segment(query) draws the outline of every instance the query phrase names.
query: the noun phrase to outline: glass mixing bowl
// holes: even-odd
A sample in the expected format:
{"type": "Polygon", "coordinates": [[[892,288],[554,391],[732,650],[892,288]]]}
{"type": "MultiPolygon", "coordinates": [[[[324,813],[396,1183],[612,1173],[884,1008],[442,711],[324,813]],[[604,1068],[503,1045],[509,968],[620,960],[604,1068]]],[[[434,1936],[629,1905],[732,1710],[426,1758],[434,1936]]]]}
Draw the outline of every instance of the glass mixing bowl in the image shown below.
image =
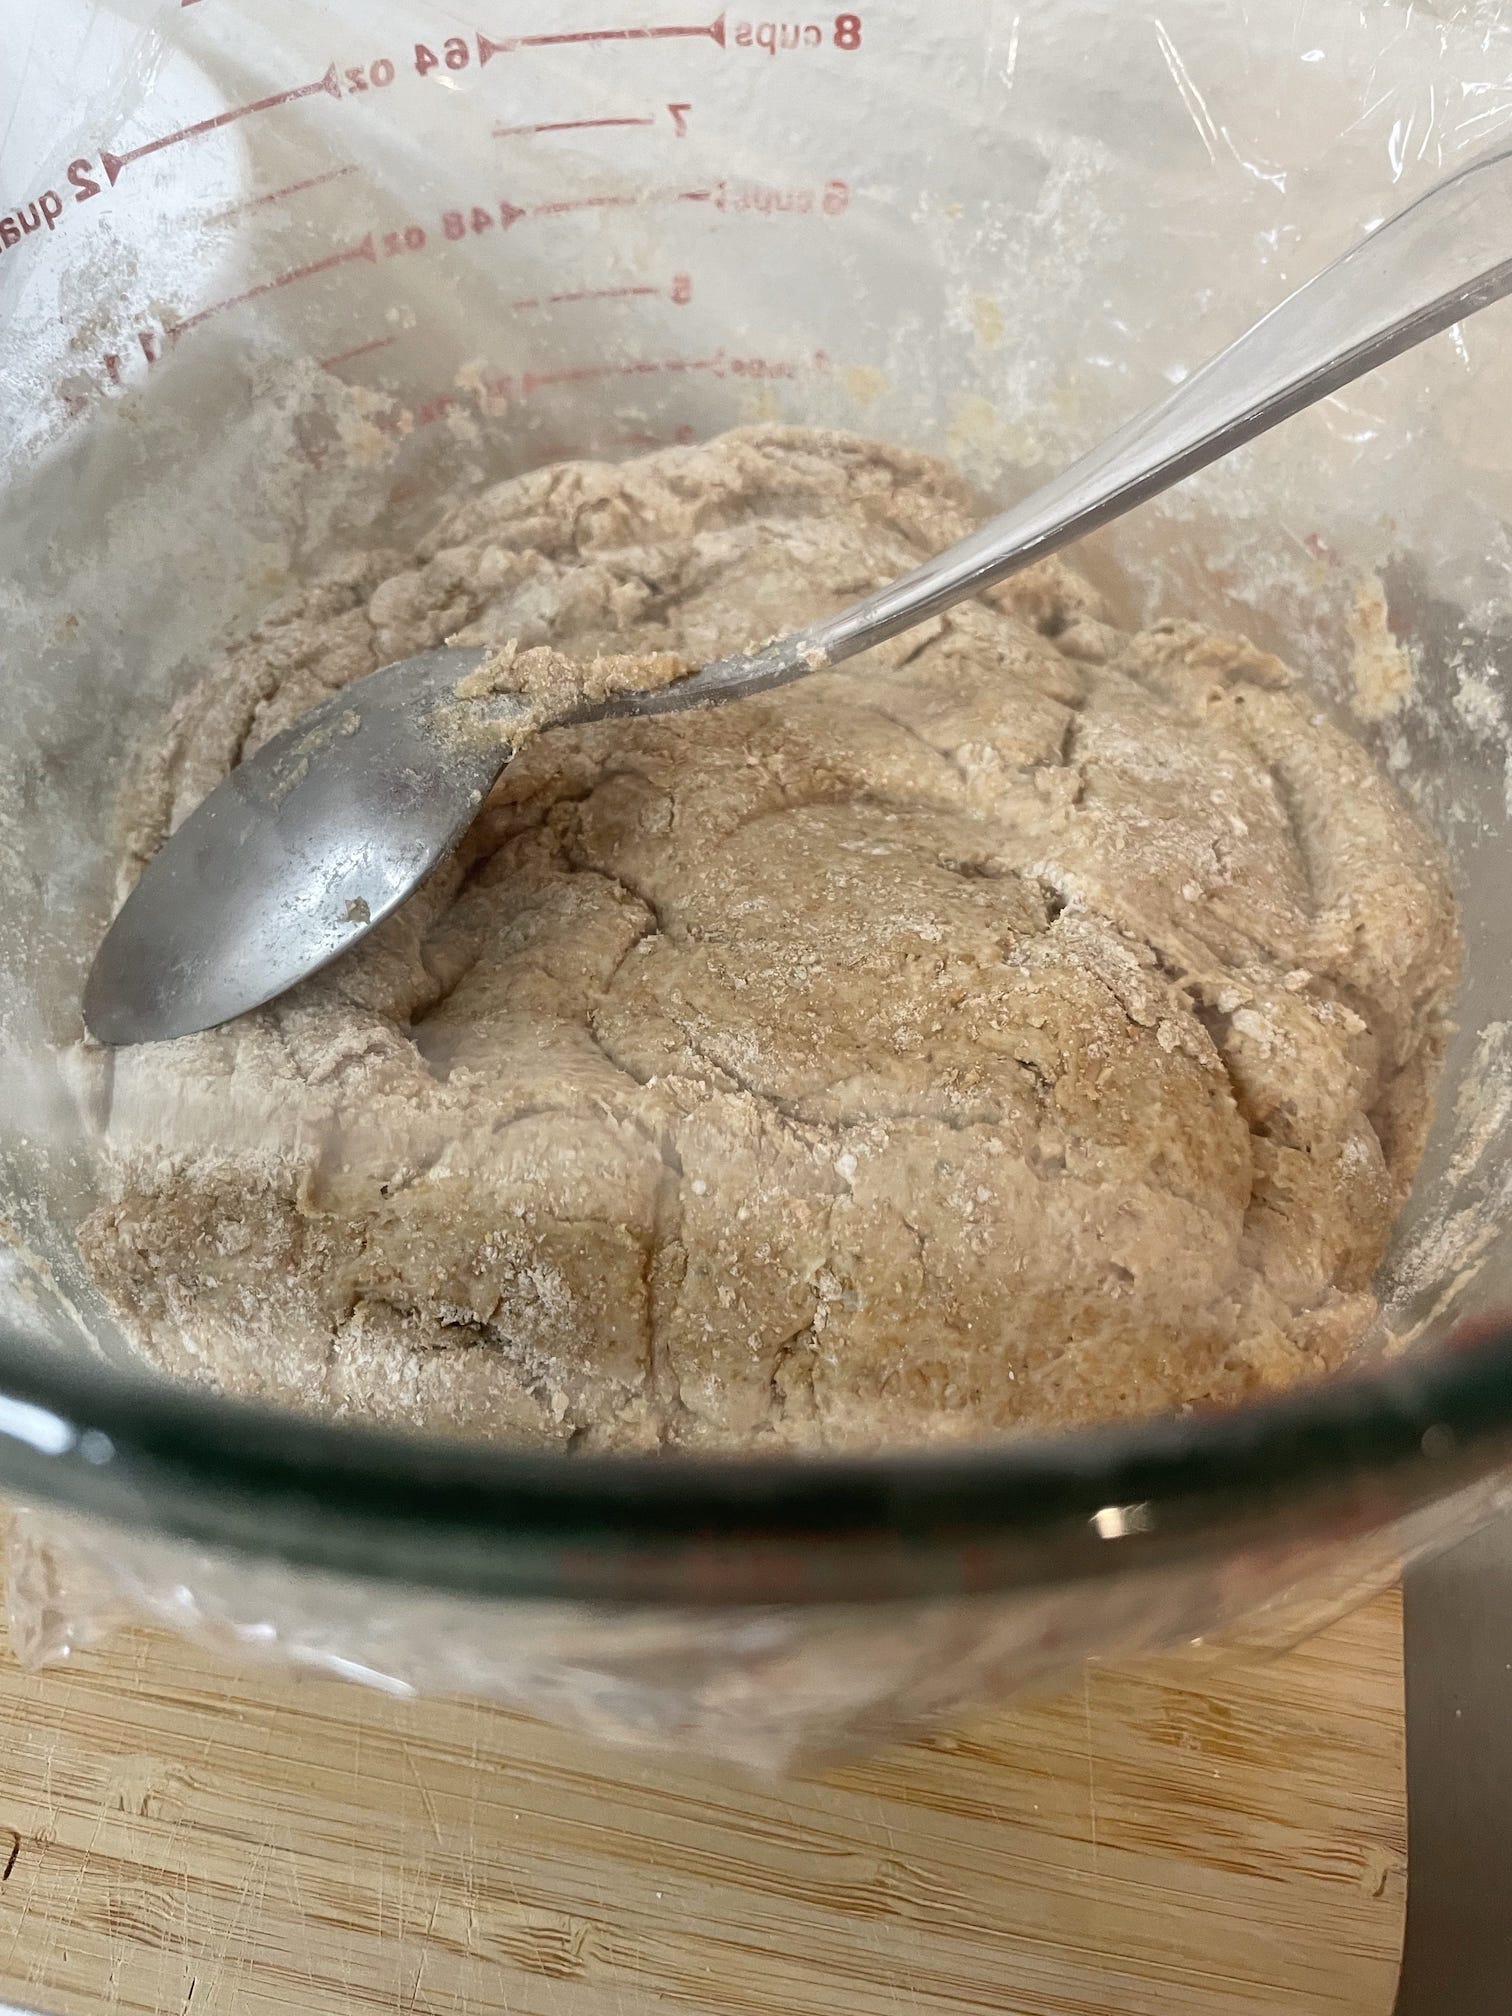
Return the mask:
{"type": "Polygon", "coordinates": [[[1512,354],[1498,310],[1379,374],[1118,528],[1081,557],[1130,619],[1169,610],[1246,632],[1290,659],[1356,726],[1445,841],[1464,908],[1468,965],[1433,1141],[1383,1274],[1383,1346],[1350,1376],[1254,1407],[960,1452],[794,1462],[543,1458],[322,1423],[171,1387],[139,1370],[77,1259],[74,1230],[100,1190],[109,1078],[80,1064],[79,984],[110,905],[114,802],[126,754],[217,650],[333,539],[424,522],[442,490],[573,453],[617,455],[763,418],[841,425],[951,455],[994,501],[1015,496],[1201,359],[1366,225],[1512,122],[1512,7],[1332,4],[1257,23],[1241,0],[996,0],[763,16],[593,0],[464,31],[438,9],[325,4],[102,9],[38,8],[31,65],[0,83],[0,301],[7,323],[0,457],[7,644],[0,768],[0,1486],[13,1500],[10,1595],[18,1644],[41,1657],[133,1616],[398,1688],[482,1691],[613,1736],[771,1762],[875,1736],[1099,1655],[1232,1629],[1286,1635],[1497,1506],[1512,1468],[1512,1155],[1503,891],[1512,787],[1500,675],[1512,652],[1505,584],[1512,503],[1512,354]],[[1410,690],[1387,706],[1375,670],[1406,653],[1410,690]]]}

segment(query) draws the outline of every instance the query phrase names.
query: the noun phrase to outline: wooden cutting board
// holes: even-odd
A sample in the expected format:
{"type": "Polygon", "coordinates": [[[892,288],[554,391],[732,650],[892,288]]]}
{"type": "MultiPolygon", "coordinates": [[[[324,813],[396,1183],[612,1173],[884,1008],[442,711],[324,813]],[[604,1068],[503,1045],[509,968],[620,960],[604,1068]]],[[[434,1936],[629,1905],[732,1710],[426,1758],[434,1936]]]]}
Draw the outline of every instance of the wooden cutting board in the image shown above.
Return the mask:
{"type": "Polygon", "coordinates": [[[1285,1656],[1242,1664],[1185,1659],[1096,1671],[1064,1698],[1009,1709],[818,1778],[764,1784],[718,1768],[642,1763],[479,1704],[404,1704],[336,1682],[229,1669],[175,1642],[139,1635],[37,1677],[0,1663],[0,1997],[63,2016],[293,2016],[415,2011],[469,2016],[644,2016],[668,2010],[723,2016],[1274,2016],[1342,2011],[1389,2016],[1404,1922],[1405,1864],[1399,1606],[1388,1595],[1285,1656]]]}

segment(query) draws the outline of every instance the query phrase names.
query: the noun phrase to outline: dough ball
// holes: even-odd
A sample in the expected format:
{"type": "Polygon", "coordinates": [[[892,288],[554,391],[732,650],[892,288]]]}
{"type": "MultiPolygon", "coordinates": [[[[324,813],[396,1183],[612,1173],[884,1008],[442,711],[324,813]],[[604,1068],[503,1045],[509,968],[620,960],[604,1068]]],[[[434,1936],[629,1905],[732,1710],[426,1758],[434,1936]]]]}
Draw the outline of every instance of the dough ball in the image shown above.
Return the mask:
{"type": "MultiPolygon", "coordinates": [[[[512,765],[454,858],[360,948],[283,1000],[225,1029],[116,1056],[109,1140],[114,1190],[85,1226],[85,1253],[128,1334],[163,1371],[286,1405],[561,1448],[852,1448],[974,1438],[1240,1399],[1335,1367],[1370,1329],[1373,1275],[1419,1156],[1459,956],[1453,905],[1437,850],[1367,758],[1270,657],[1181,623],[1124,635],[1077,576],[1052,562],[840,669],[723,710],[545,732],[512,765]]],[[[621,464],[539,469],[459,504],[418,554],[353,556],[277,611],[182,703],[132,782],[125,880],[227,769],[337,685],[447,637],[570,654],[677,652],[696,662],[832,610],[960,536],[976,515],[962,484],[939,463],[843,435],[767,427],[621,464]]]]}

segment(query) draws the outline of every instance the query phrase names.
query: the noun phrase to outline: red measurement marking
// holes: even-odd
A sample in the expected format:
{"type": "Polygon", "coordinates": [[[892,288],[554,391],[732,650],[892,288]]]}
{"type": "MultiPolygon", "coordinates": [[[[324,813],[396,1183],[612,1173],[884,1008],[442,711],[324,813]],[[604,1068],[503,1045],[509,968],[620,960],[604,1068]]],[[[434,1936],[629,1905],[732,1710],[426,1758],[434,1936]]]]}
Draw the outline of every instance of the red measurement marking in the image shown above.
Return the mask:
{"type": "Polygon", "coordinates": [[[726,47],[726,17],[722,12],[712,24],[643,26],[530,35],[496,40],[479,31],[477,37],[479,63],[484,65],[495,55],[511,53],[523,49],[596,43],[695,38],[708,38],[721,48],[726,47]]]}
{"type": "Polygon", "coordinates": [[[402,437],[438,423],[463,406],[462,402],[452,393],[442,392],[413,407],[400,406],[393,410],[372,415],[372,424],[382,433],[402,437]]]}
{"type": "Polygon", "coordinates": [[[370,231],[357,243],[285,272],[240,293],[211,304],[171,326],[166,332],[174,341],[186,332],[216,315],[282,288],[311,278],[357,259],[375,262],[376,252],[373,235],[370,231]]]}
{"type": "MultiPolygon", "coordinates": [[[[401,438],[448,417],[453,412],[467,407],[450,392],[441,392],[409,408],[402,407],[374,417],[374,424],[385,434],[401,438]]],[[[619,447],[641,450],[694,443],[699,436],[693,424],[683,421],[662,434],[635,430],[599,438],[598,448],[619,447]]],[[[596,450],[592,445],[550,437],[533,445],[532,467],[572,461],[596,450]]],[[[389,503],[395,505],[430,491],[433,480],[417,473],[396,480],[387,493],[389,503]]],[[[321,467],[333,454],[347,460],[339,446],[304,447],[304,458],[314,466],[321,467]]],[[[494,382],[501,388],[513,388],[514,381],[505,376],[494,382]]]]}
{"type": "Polygon", "coordinates": [[[194,123],[120,154],[104,151],[100,157],[109,183],[114,186],[122,170],[131,163],[171,146],[225,126],[251,114],[271,109],[322,91],[334,97],[341,96],[336,67],[333,62],[319,79],[225,111],[212,117],[194,123]]]}
{"type": "MultiPolygon", "coordinates": [[[[683,200],[708,201],[713,191],[686,192],[673,190],[637,193],[609,192],[524,207],[501,198],[497,204],[497,222],[505,230],[528,218],[557,216],[574,212],[615,207],[632,207],[655,202],[683,200]]],[[[476,206],[471,221],[458,209],[443,214],[442,233],[447,240],[456,241],[466,236],[469,221],[474,234],[493,225],[495,211],[492,207],[476,206]]]]}
{"type": "MultiPolygon", "coordinates": [[[[554,306],[563,300],[633,300],[661,292],[660,286],[586,286],[574,294],[545,294],[549,306],[554,306]]],[[[520,309],[526,306],[536,306],[536,302],[515,301],[513,305],[520,309]]]]}
{"type": "Polygon", "coordinates": [[[214,214],[212,221],[220,221],[246,211],[268,206],[293,195],[344,177],[357,171],[357,164],[351,163],[291,183],[280,188],[243,199],[214,214]]]}
{"type": "Polygon", "coordinates": [[[818,350],[806,359],[778,359],[755,356],[732,356],[723,348],[704,358],[671,357],[656,359],[641,359],[620,363],[597,363],[548,371],[526,371],[519,382],[522,397],[541,390],[616,378],[683,373],[709,373],[719,378],[732,377],[765,380],[795,380],[809,370],[827,371],[831,366],[827,353],[818,350]]]}
{"type": "Polygon", "coordinates": [[[549,216],[590,209],[631,206],[640,202],[642,198],[634,194],[616,193],[570,199],[532,206],[528,214],[538,216],[549,216]]]}
{"type": "MultiPolygon", "coordinates": [[[[442,393],[412,409],[408,409],[393,417],[394,431],[408,433],[436,424],[446,418],[460,403],[452,394],[442,393]]],[[[388,416],[384,416],[377,421],[380,428],[385,426],[388,416]]]]}
{"type": "Polygon", "coordinates": [[[697,359],[682,358],[642,359],[619,363],[599,363],[543,372],[525,372],[521,379],[522,394],[527,397],[537,391],[561,385],[578,384],[610,378],[680,373],[723,372],[725,360],[722,350],[709,358],[697,359]]]}
{"type": "Polygon", "coordinates": [[[650,191],[641,193],[612,192],[530,206],[527,210],[508,204],[501,205],[501,220],[506,226],[527,217],[549,217],[580,211],[612,207],[631,207],[662,201],[708,201],[713,191],[650,191]]]}
{"type": "Polygon", "coordinates": [[[392,335],[385,335],[368,341],[321,360],[321,368],[330,371],[342,365],[383,350],[396,342],[397,338],[392,335]]]}
{"type": "Polygon", "coordinates": [[[531,297],[514,300],[510,305],[517,310],[532,310],[547,306],[601,300],[657,297],[664,291],[652,285],[628,285],[616,287],[559,293],[541,297],[531,297]]]}
{"type": "Polygon", "coordinates": [[[539,134],[574,130],[652,127],[657,123],[653,117],[619,117],[545,122],[527,125],[501,126],[494,128],[494,137],[519,137],[539,134]]]}

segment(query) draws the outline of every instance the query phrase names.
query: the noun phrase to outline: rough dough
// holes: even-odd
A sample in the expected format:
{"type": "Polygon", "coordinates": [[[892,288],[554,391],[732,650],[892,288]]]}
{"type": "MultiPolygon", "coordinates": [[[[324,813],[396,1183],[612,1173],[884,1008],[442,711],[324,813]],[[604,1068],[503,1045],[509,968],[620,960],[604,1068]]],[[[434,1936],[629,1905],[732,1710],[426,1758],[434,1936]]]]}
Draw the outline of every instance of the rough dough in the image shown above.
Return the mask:
{"type": "MultiPolygon", "coordinates": [[[[85,1253],[129,1335],[168,1373],[337,1413],[558,1446],[845,1446],[957,1438],[1234,1399],[1336,1366],[1371,1324],[1371,1278],[1419,1155],[1458,957],[1454,908],[1437,851],[1363,753],[1268,655],[1179,622],[1122,635],[1076,575],[1051,563],[862,659],[775,696],[705,714],[546,732],[509,771],[458,855],[356,953],[282,1002],[219,1032],[116,1055],[110,1127],[120,1188],[86,1226],[85,1253]]],[[[827,611],[957,537],[974,519],[965,487],[941,464],[841,434],[764,427],[625,464],[543,468],[458,505],[417,556],[355,556],[280,608],[183,703],[132,787],[127,877],[230,766],[344,680],[450,637],[576,653],[674,651],[696,662],[827,611]]]]}

